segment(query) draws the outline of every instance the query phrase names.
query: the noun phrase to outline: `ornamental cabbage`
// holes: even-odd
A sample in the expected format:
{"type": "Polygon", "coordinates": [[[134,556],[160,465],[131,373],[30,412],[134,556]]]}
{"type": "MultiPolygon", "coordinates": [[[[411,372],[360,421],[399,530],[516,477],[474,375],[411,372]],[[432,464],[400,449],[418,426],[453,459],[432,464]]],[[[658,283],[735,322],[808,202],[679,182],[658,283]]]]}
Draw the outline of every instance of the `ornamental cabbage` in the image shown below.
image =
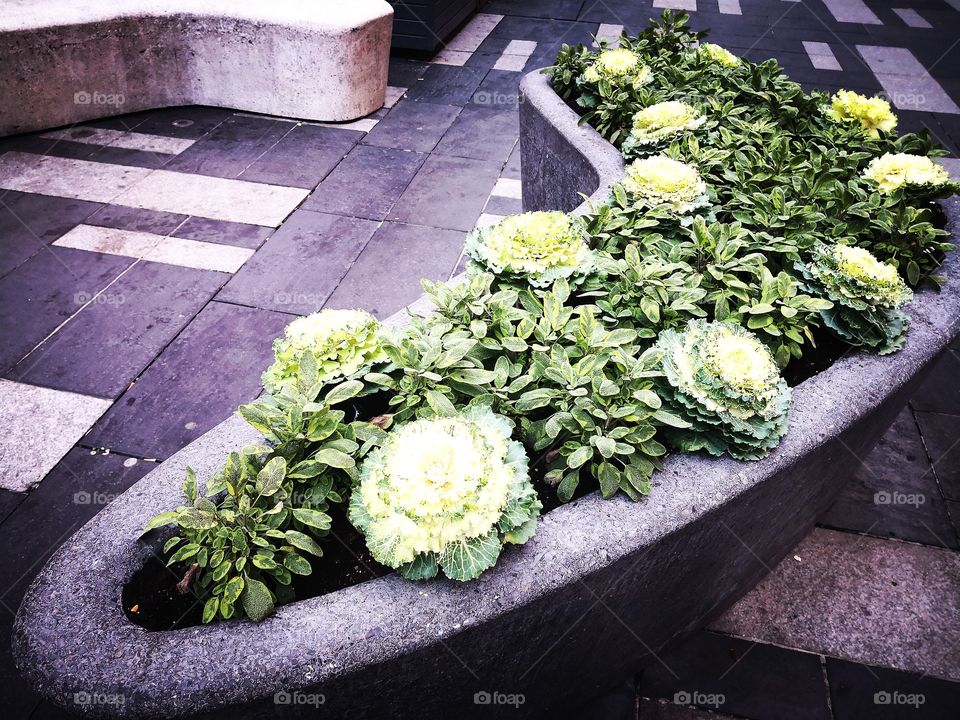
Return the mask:
{"type": "Polygon", "coordinates": [[[721,46],[711,43],[702,43],[698,50],[700,56],[714,63],[727,67],[735,67],[741,64],[741,59],[721,46]]]}
{"type": "Polygon", "coordinates": [[[833,96],[831,106],[826,112],[827,117],[836,122],[846,123],[851,122],[859,122],[866,135],[872,138],[878,138],[880,131],[891,132],[896,128],[898,121],[887,101],[877,97],[869,98],[852,91],[840,90],[833,96]]]}
{"type": "Polygon", "coordinates": [[[662,353],[662,379],[658,390],[666,408],[691,424],[689,429],[664,428],[668,438],[680,451],[689,452],[704,449],[714,455],[728,454],[736,459],[747,460],[760,459],[778,445],[787,428],[791,394],[769,349],[752,333],[737,324],[692,320],[683,331],[663,330],[656,346],[662,353]]]}
{"type": "Polygon", "coordinates": [[[630,50],[621,48],[602,51],[596,59],[583,73],[583,79],[592,83],[597,83],[603,80],[616,85],[631,84],[636,88],[650,82],[652,75],[650,68],[641,62],[640,55],[630,50]]]}
{"type": "Polygon", "coordinates": [[[634,115],[629,139],[632,145],[650,145],[698,128],[706,121],[706,117],[689,104],[679,101],[667,101],[644,108],[634,115]]]}
{"type": "Polygon", "coordinates": [[[810,291],[832,301],[835,307],[820,312],[824,323],[850,345],[867,347],[881,354],[888,354],[902,348],[909,323],[909,317],[899,309],[912,298],[912,294],[894,266],[880,261],[866,249],[851,246],[819,244],[812,252],[812,259],[809,263],[797,262],[796,267],[806,280],[810,291]]]}
{"type": "Polygon", "coordinates": [[[448,578],[464,581],[473,579],[495,564],[504,543],[523,544],[535,533],[541,505],[528,474],[528,460],[521,443],[511,440],[512,422],[481,405],[471,406],[454,415],[417,420],[394,428],[380,447],[372,450],[361,466],[359,482],[352,493],[349,508],[349,520],[364,534],[368,549],[377,561],[394,568],[407,579],[427,579],[435,576],[440,568],[448,578]]]}
{"type": "Polygon", "coordinates": [[[637,160],[626,167],[626,175],[620,184],[634,201],[651,207],[664,205],[678,213],[685,214],[708,204],[707,189],[704,182],[694,167],[663,155],[658,155],[637,160]]]}
{"type": "Polygon", "coordinates": [[[581,279],[594,269],[594,258],[587,243],[582,223],[579,219],[561,212],[531,212],[507,217],[496,225],[472,231],[466,238],[465,251],[481,270],[519,275],[529,284],[540,287],[548,286],[559,278],[581,279]]]}
{"type": "Polygon", "coordinates": [[[285,389],[295,389],[300,385],[298,381],[305,361],[316,367],[318,374],[309,384],[319,381],[326,383],[360,374],[370,369],[372,365],[387,359],[382,347],[382,332],[378,321],[370,314],[361,310],[326,309],[297,319],[286,327],[284,336],[275,340],[273,346],[275,361],[262,375],[263,387],[274,396],[285,389]]]}
{"type": "Polygon", "coordinates": [[[906,186],[933,188],[950,182],[950,178],[946,170],[927,157],[903,153],[888,153],[872,160],[864,172],[863,177],[876,183],[881,193],[888,194],[901,187],[906,186]]]}

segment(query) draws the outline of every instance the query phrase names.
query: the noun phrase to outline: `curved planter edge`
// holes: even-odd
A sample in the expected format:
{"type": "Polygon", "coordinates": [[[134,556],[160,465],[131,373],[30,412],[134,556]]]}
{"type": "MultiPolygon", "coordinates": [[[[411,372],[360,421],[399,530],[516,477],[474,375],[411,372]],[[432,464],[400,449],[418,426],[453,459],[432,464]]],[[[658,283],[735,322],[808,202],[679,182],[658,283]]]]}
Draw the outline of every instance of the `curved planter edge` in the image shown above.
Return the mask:
{"type": "MultiPolygon", "coordinates": [[[[275,692],[322,694],[326,711],[356,718],[410,713],[422,718],[444,717],[452,704],[465,716],[489,717],[492,707],[472,702],[476,692],[523,693],[526,706],[550,711],[574,697],[593,693],[648,662],[667,643],[706,624],[749,589],[806,534],[915,389],[929,364],[953,336],[960,313],[960,262],[954,252],[944,267],[952,281],[942,293],[921,292],[910,307],[914,323],[904,350],[886,358],[854,353],[795,388],[790,430],[775,453],[755,464],[677,454],[668,458],[650,496],[640,503],[589,495],[545,515],[537,535],[523,547],[507,549],[497,566],[473,583],[411,583],[392,575],[284,606],[262,624],[236,621],[167,632],[147,632],[127,621],[120,606],[121,587],[154,550],[136,539],[149,516],[178,504],[183,471],[190,464],[202,479],[216,470],[228,450],[259,439],[255,432],[234,416],[173,456],[107,507],[57,551],[28,590],[14,625],[14,650],[20,670],[39,691],[58,706],[71,707],[76,693],[118,695],[123,702],[86,708],[108,717],[228,716],[276,717],[275,692]]],[[[556,180],[560,167],[574,176],[563,187],[590,190],[601,200],[617,169],[612,155],[560,100],[540,75],[524,79],[521,124],[525,198],[534,178],[556,180]]],[[[960,202],[956,197],[945,203],[954,236],[960,231],[960,202]]],[[[284,716],[316,715],[313,705],[289,705],[284,716]]],[[[548,191],[529,195],[530,203],[551,201],[548,191]]]]}

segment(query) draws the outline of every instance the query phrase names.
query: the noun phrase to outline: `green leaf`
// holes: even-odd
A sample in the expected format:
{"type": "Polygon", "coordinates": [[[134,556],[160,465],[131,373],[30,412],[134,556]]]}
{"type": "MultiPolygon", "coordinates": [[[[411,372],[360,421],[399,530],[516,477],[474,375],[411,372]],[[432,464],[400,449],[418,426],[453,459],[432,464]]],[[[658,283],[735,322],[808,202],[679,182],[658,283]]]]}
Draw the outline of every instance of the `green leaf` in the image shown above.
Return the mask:
{"type": "Polygon", "coordinates": [[[494,528],[486,535],[448,544],[440,556],[439,561],[445,575],[450,579],[464,581],[475,579],[485,570],[493,566],[500,554],[502,546],[497,530],[494,528]]]}
{"type": "Polygon", "coordinates": [[[208,599],[204,605],[202,616],[202,623],[208,623],[212,621],[216,615],[220,605],[220,597],[213,596],[208,599]]]}
{"type": "Polygon", "coordinates": [[[574,451],[567,459],[567,466],[572,469],[576,469],[580,467],[590,460],[593,456],[593,448],[586,446],[581,446],[574,451]]]}
{"type": "Polygon", "coordinates": [[[277,456],[273,458],[258,472],[255,487],[257,493],[267,497],[271,496],[279,490],[285,477],[286,465],[286,460],[282,457],[277,456]]]}
{"type": "Polygon", "coordinates": [[[402,565],[397,568],[400,575],[409,580],[423,580],[430,579],[436,576],[438,571],[438,559],[436,553],[423,553],[418,555],[410,562],[402,565]]]}
{"type": "Polygon", "coordinates": [[[426,394],[427,403],[430,407],[438,416],[445,417],[456,415],[456,409],[448,398],[440,392],[433,390],[429,390],[426,394]]]}
{"type": "Polygon", "coordinates": [[[141,537],[150,531],[156,528],[172,524],[176,522],[179,515],[178,511],[167,511],[159,514],[153,517],[146,525],[141,533],[141,537]]]}
{"type": "Polygon", "coordinates": [[[326,403],[332,406],[350,399],[354,397],[363,390],[363,383],[358,380],[349,380],[337,385],[328,392],[325,398],[326,403]]]}
{"type": "Polygon", "coordinates": [[[331,448],[325,448],[320,450],[314,455],[314,459],[331,467],[345,469],[354,467],[356,463],[353,457],[339,450],[331,448]]]}
{"type": "Polygon", "coordinates": [[[294,518],[305,525],[322,530],[329,530],[332,522],[330,516],[317,510],[306,508],[293,508],[292,513],[294,518]]]}
{"type": "Polygon", "coordinates": [[[244,587],[244,580],[242,576],[235,576],[228,581],[222,596],[225,603],[234,604],[238,598],[239,598],[244,587]]]}
{"type": "Polygon", "coordinates": [[[266,585],[262,581],[247,577],[241,599],[241,604],[248,617],[255,622],[259,622],[266,618],[274,609],[274,603],[272,595],[266,585]]]}
{"type": "Polygon", "coordinates": [[[285,534],[286,541],[291,545],[299,549],[319,557],[323,555],[323,551],[316,541],[307,535],[301,532],[293,530],[288,530],[285,534]]]}
{"type": "Polygon", "coordinates": [[[283,565],[292,573],[298,575],[305,576],[311,574],[312,570],[310,562],[304,558],[296,554],[290,553],[283,558],[283,565]]]}

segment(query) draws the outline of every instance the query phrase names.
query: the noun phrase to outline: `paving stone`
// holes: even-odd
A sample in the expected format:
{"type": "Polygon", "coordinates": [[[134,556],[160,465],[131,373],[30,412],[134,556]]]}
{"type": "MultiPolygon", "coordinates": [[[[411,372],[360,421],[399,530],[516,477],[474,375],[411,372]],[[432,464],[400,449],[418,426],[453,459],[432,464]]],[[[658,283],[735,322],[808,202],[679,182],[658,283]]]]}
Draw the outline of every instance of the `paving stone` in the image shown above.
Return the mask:
{"type": "Polygon", "coordinates": [[[74,226],[82,222],[102,208],[102,204],[73,199],[12,191],[0,191],[0,262],[0,277],[42,250],[45,245],[51,243],[74,226]]]}
{"type": "Polygon", "coordinates": [[[43,133],[42,137],[67,140],[101,146],[116,147],[166,155],[175,155],[184,151],[196,141],[190,139],[172,138],[164,136],[80,125],[65,129],[43,133]]]}
{"type": "Polygon", "coordinates": [[[245,305],[289,313],[308,314],[321,308],[359,255],[377,228],[377,222],[298,209],[219,293],[218,299],[245,305]]]}
{"type": "Polygon", "coordinates": [[[960,415],[960,384],[956,381],[960,372],[960,353],[948,347],[940,356],[933,365],[926,379],[910,401],[913,408],[918,411],[960,415]]]}
{"type": "Polygon", "coordinates": [[[272,361],[272,342],[292,319],[290,315],[216,302],[207,305],[100,420],[82,440],[85,445],[107,448],[136,456],[165,459],[230,415],[240,404],[251,401],[260,393],[260,374],[272,361]]]}
{"type": "Polygon", "coordinates": [[[103,203],[110,202],[121,193],[150,174],[150,170],[62,157],[46,156],[20,152],[8,152],[0,156],[0,188],[103,203]]]}
{"type": "Polygon", "coordinates": [[[365,134],[360,131],[305,124],[296,126],[264,154],[241,173],[241,179],[293,187],[312,189],[334,168],[365,134]]]}
{"type": "Polygon", "coordinates": [[[389,218],[400,222],[433,226],[467,231],[473,228],[499,175],[502,163],[498,162],[432,155],[427,159],[390,213],[389,218]]]}
{"type": "Polygon", "coordinates": [[[870,667],[827,657],[826,666],[834,720],[904,720],[908,718],[922,718],[926,720],[955,720],[960,703],[960,684],[939,679],[901,672],[882,667],[870,667]]]}
{"type": "Polygon", "coordinates": [[[502,110],[515,109],[519,106],[519,84],[524,74],[518,72],[499,70],[490,70],[473,95],[467,107],[476,106],[491,109],[498,109],[502,110]]]}
{"type": "Polygon", "coordinates": [[[849,660],[960,680],[960,656],[954,651],[960,642],[960,627],[955,620],[960,614],[960,554],[945,549],[816,528],[779,566],[711,626],[715,630],[754,640],[793,647],[849,660]]]}
{"type": "Polygon", "coordinates": [[[522,202],[519,198],[515,198],[491,195],[484,209],[483,213],[504,216],[522,213],[522,202]]]}
{"type": "Polygon", "coordinates": [[[674,649],[660,654],[661,662],[654,660],[641,674],[639,690],[644,697],[670,700],[680,705],[694,705],[702,709],[760,720],[810,720],[831,718],[827,703],[827,693],[819,658],[815,655],[730,637],[702,630],[674,649]]]}
{"type": "Polygon", "coordinates": [[[459,107],[429,103],[418,103],[405,99],[396,104],[390,111],[364,139],[363,144],[420,152],[431,152],[460,112],[459,107]]]}
{"type": "Polygon", "coordinates": [[[408,88],[418,80],[422,75],[431,65],[426,62],[422,62],[407,58],[395,57],[391,57],[389,62],[388,85],[408,88]]]}
{"type": "Polygon", "coordinates": [[[581,10],[581,6],[594,4],[583,0],[494,0],[483,7],[485,12],[498,13],[506,15],[551,18],[576,19],[581,10]]]}
{"type": "Polygon", "coordinates": [[[191,106],[181,106],[147,111],[97,120],[88,124],[94,126],[127,130],[178,138],[198,139],[204,136],[234,114],[232,110],[222,108],[191,106]]]}
{"type": "Polygon", "coordinates": [[[173,236],[205,242],[217,243],[252,249],[258,249],[264,242],[276,230],[271,227],[195,217],[190,217],[172,233],[173,236]]]}
{"type": "Polygon", "coordinates": [[[140,260],[8,373],[11,379],[104,398],[116,398],[179,332],[219,289],[224,279],[220,273],[140,260]]]}
{"type": "MultiPolygon", "coordinates": [[[[916,422],[910,409],[906,408],[870,454],[865,458],[863,467],[855,469],[856,459],[851,455],[848,459],[853,476],[847,481],[841,495],[831,508],[820,520],[820,524],[829,527],[856,531],[882,537],[893,537],[927,544],[960,549],[960,544],[950,520],[916,422]]],[[[960,418],[956,418],[956,425],[960,429],[960,418]]]]}
{"type": "Polygon", "coordinates": [[[106,411],[110,404],[107,400],[0,379],[0,413],[6,420],[3,434],[0,438],[0,455],[3,459],[3,472],[0,476],[0,487],[15,492],[23,492],[36,485],[93,423],[106,411]]]}
{"type": "Polygon", "coordinates": [[[369,145],[360,145],[350,152],[333,172],[324,179],[302,206],[306,209],[376,220],[383,220],[421,166],[425,158],[425,154],[369,145]]]}
{"type": "Polygon", "coordinates": [[[445,134],[435,149],[435,154],[495,161],[503,164],[509,156],[519,137],[519,115],[514,109],[503,110],[467,105],[445,134]]]}
{"type": "Polygon", "coordinates": [[[678,704],[669,699],[639,698],[637,720],[732,720],[732,716],[722,714],[711,711],[697,709],[687,705],[678,704]]]}
{"type": "Polygon", "coordinates": [[[632,679],[610,690],[573,707],[556,709],[550,716],[555,720],[581,720],[585,718],[592,720],[636,720],[637,710],[637,701],[635,685],[632,679]]]}
{"type": "Polygon", "coordinates": [[[383,319],[417,299],[421,295],[420,278],[447,281],[459,258],[465,234],[456,231],[390,222],[385,222],[376,232],[325,305],[336,308],[362,308],[383,319]]]}
{"type": "Polygon", "coordinates": [[[105,227],[164,235],[172,233],[187,220],[189,216],[180,214],[114,205],[107,205],[83,221],[87,224],[105,227]]]}
{"type": "Polygon", "coordinates": [[[944,496],[949,500],[960,501],[960,415],[918,412],[917,418],[927,452],[933,464],[933,468],[944,496]]]}
{"type": "Polygon", "coordinates": [[[64,248],[46,247],[36,255],[15,270],[0,279],[0,373],[6,373],[45,338],[133,263],[131,259],[64,248]]]}
{"type": "Polygon", "coordinates": [[[168,164],[167,169],[180,172],[194,173],[225,178],[236,178],[294,129],[295,124],[270,118],[241,115],[232,115],[217,126],[203,138],[168,164]]]}
{"type": "Polygon", "coordinates": [[[521,155],[519,141],[514,147],[501,173],[501,177],[519,180],[521,179],[521,155]]]}
{"type": "Polygon", "coordinates": [[[12,513],[27,496],[26,492],[16,492],[0,488],[0,524],[12,513]]]}
{"type": "Polygon", "coordinates": [[[476,90],[486,73],[486,69],[446,65],[432,65],[423,72],[420,79],[408,85],[406,101],[462,106],[466,104],[476,90]]]}

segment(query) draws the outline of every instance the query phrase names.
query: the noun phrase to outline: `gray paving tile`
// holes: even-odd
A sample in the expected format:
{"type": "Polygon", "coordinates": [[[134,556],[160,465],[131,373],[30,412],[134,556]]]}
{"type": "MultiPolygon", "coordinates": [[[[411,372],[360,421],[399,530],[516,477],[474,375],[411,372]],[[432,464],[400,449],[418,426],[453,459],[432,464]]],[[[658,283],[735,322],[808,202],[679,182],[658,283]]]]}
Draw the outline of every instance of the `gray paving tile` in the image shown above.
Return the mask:
{"type": "Polygon", "coordinates": [[[407,58],[397,57],[391,57],[389,62],[388,83],[391,86],[408,88],[417,81],[430,66],[428,62],[422,62],[407,58]]]}
{"type": "Polygon", "coordinates": [[[44,245],[49,244],[102,208],[102,204],[73,199],[12,191],[0,191],[0,277],[43,249],[44,245]]]}
{"type": "Polygon", "coordinates": [[[168,164],[166,169],[179,172],[194,173],[225,178],[236,178],[294,128],[295,124],[269,118],[240,115],[231,115],[200,140],[168,164]]]}
{"type": "Polygon", "coordinates": [[[460,108],[450,105],[441,105],[429,103],[417,103],[405,99],[398,102],[382,120],[364,137],[363,144],[420,152],[431,152],[460,112],[460,108]]]}
{"type": "Polygon", "coordinates": [[[19,505],[27,497],[27,493],[23,492],[16,492],[4,489],[0,489],[0,525],[19,505]]]}
{"type": "Polygon", "coordinates": [[[152,262],[139,261],[15,367],[5,375],[11,379],[104,398],[116,398],[179,332],[219,289],[225,276],[220,273],[152,262]]]}
{"type": "Polygon", "coordinates": [[[364,134],[360,131],[304,124],[295,127],[240,174],[240,179],[286,186],[313,189],[339,163],[364,134]]]}
{"type": "Polygon", "coordinates": [[[520,72],[501,70],[490,70],[472,96],[470,102],[467,107],[476,106],[491,109],[497,109],[504,110],[517,108],[519,104],[519,83],[523,76],[520,72]]]}
{"type": "Polygon", "coordinates": [[[939,679],[901,672],[882,667],[873,667],[827,658],[826,663],[834,720],[905,720],[909,718],[922,718],[926,720],[955,720],[960,703],[960,684],[939,679]]]}
{"type": "Polygon", "coordinates": [[[275,230],[274,228],[198,217],[190,217],[171,234],[175,237],[185,238],[205,242],[210,242],[254,249],[259,248],[263,243],[275,230]]]}
{"type": "Polygon", "coordinates": [[[401,222],[468,231],[473,228],[499,175],[502,162],[432,155],[427,159],[390,213],[389,219],[401,222]]]}
{"type": "Polygon", "coordinates": [[[177,138],[198,139],[204,136],[234,114],[232,110],[223,108],[192,106],[181,106],[147,111],[97,120],[87,124],[92,126],[128,130],[177,138]]]}
{"type": "Polygon", "coordinates": [[[517,111],[513,109],[505,110],[468,105],[463,110],[445,134],[435,149],[434,154],[496,161],[502,164],[506,161],[519,137],[519,117],[517,111]]]}
{"type": "Polygon", "coordinates": [[[407,86],[406,100],[414,102],[424,102],[462,106],[470,100],[486,73],[486,69],[464,66],[442,65],[432,65],[423,72],[420,79],[407,86]]]}
{"type": "Polygon", "coordinates": [[[87,430],[109,407],[110,401],[98,398],[0,379],[0,414],[6,419],[3,433],[0,437],[0,455],[3,459],[3,472],[0,476],[0,487],[15,492],[24,492],[37,485],[87,430]]]}
{"type": "Polygon", "coordinates": [[[960,626],[955,621],[960,615],[960,554],[945,549],[816,528],[781,564],[710,627],[715,630],[758,641],[796,648],[849,660],[960,680],[960,657],[954,651],[960,641],[960,626]]]}
{"type": "Polygon", "coordinates": [[[190,216],[180,214],[139,208],[133,208],[115,205],[106,205],[87,219],[83,223],[105,227],[164,235],[171,233],[185,221],[190,216]]]}
{"type": "Polygon", "coordinates": [[[960,543],[951,523],[917,425],[908,407],[900,415],[895,423],[866,458],[862,468],[855,469],[856,457],[848,457],[852,477],[846,482],[841,495],[819,522],[824,526],[867,533],[874,536],[899,538],[916,542],[959,549],[960,543]]]}
{"type": "Polygon", "coordinates": [[[85,444],[143,457],[166,458],[229,416],[239,405],[256,397],[260,390],[260,375],[272,359],[271,341],[280,334],[292,318],[284,314],[212,301],[206,306],[97,423],[83,439],[85,444]]]}
{"type": "Polygon", "coordinates": [[[298,209],[219,293],[218,299],[249,306],[289,313],[306,314],[320,309],[361,252],[377,228],[377,222],[298,209]]]}
{"type": "Polygon", "coordinates": [[[960,501],[960,415],[923,412],[917,412],[917,418],[927,452],[932,460],[934,469],[944,496],[949,500],[960,501]]]}
{"type": "Polygon", "coordinates": [[[501,173],[501,177],[519,180],[521,179],[521,154],[519,141],[514,147],[501,173]]]}
{"type": "Polygon", "coordinates": [[[818,656],[704,631],[700,631],[673,649],[658,654],[660,662],[653,660],[641,673],[639,691],[642,696],[673,701],[680,705],[695,705],[702,709],[742,717],[766,720],[826,720],[830,718],[826,689],[818,656]]]}
{"type": "Polygon", "coordinates": [[[506,216],[514,214],[518,214],[522,212],[522,202],[520,198],[504,197],[496,195],[492,195],[489,199],[484,209],[484,213],[506,216]]]}
{"type": "Polygon", "coordinates": [[[466,233],[449,230],[390,222],[385,222],[376,232],[327,302],[326,307],[365,309],[382,319],[403,308],[421,295],[420,279],[444,280],[448,279],[460,255],[466,233]]]}
{"type": "Polygon", "coordinates": [[[582,0],[494,0],[483,7],[485,12],[509,15],[549,18],[555,18],[576,19],[584,5],[591,6],[593,3],[582,0]]]}
{"type": "Polygon", "coordinates": [[[956,381],[960,373],[960,353],[948,347],[934,363],[928,375],[921,386],[911,399],[910,403],[914,409],[918,411],[960,415],[960,384],[956,381]]]}
{"type": "Polygon", "coordinates": [[[0,373],[7,372],[46,337],[133,263],[131,259],[64,248],[47,247],[12,272],[0,279],[0,373]]]}
{"type": "Polygon", "coordinates": [[[360,145],[353,149],[332,173],[324,179],[302,206],[306,209],[376,220],[383,220],[424,162],[425,154],[369,145],[360,145]]]}

